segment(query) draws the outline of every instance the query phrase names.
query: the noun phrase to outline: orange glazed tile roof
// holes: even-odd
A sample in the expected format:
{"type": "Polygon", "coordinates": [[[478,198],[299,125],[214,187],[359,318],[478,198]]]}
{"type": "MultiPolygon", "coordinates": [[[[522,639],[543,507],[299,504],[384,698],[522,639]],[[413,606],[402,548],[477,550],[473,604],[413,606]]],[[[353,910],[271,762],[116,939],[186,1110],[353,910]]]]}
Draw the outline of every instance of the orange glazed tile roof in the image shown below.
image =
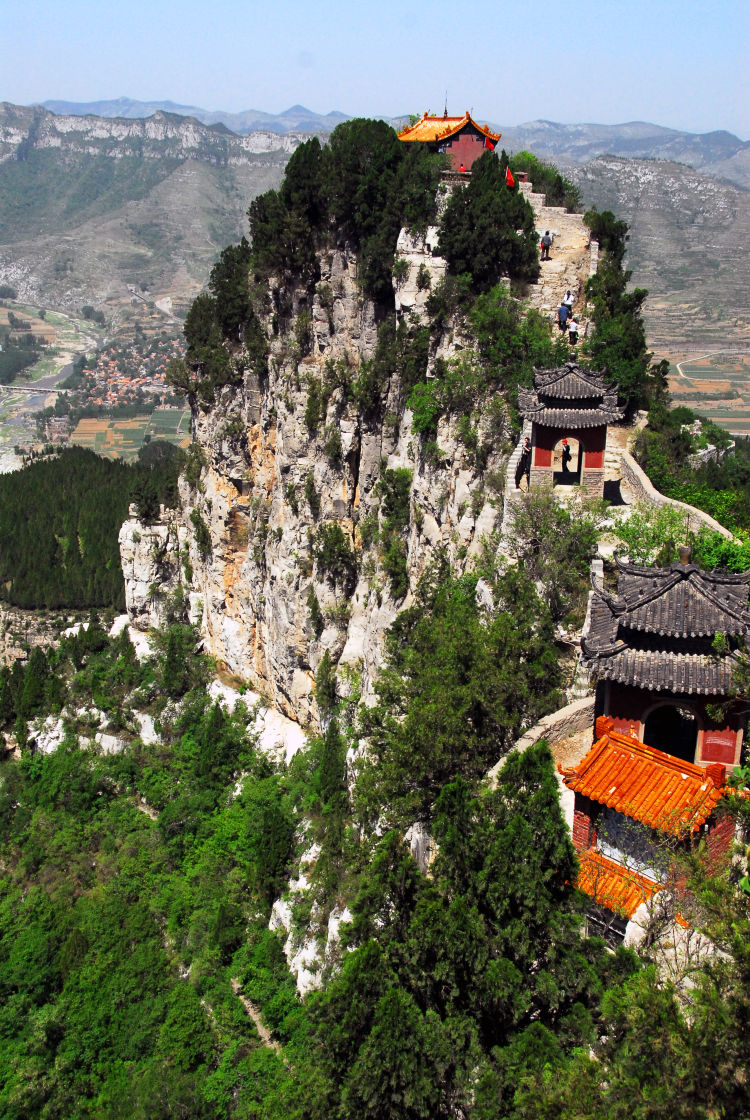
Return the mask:
{"type": "Polygon", "coordinates": [[[647,877],[632,870],[628,869],[593,850],[579,854],[579,870],[576,886],[591,897],[594,902],[618,914],[624,914],[630,919],[642,903],[651,899],[656,892],[662,889],[660,885],[647,877]]]}
{"type": "Polygon", "coordinates": [[[723,785],[717,785],[706,769],[657,750],[637,740],[607,729],[577,766],[560,770],[566,785],[575,792],[619,812],[648,826],[673,835],[698,830],[708,819],[725,792],[723,785]]]}
{"type": "Polygon", "coordinates": [[[435,142],[441,140],[446,140],[458,133],[468,124],[472,124],[479,132],[494,142],[498,141],[502,134],[491,132],[487,125],[480,125],[472,119],[468,112],[462,117],[436,116],[430,116],[426,113],[413,126],[408,126],[398,133],[399,139],[406,142],[416,141],[425,142],[435,142]]]}

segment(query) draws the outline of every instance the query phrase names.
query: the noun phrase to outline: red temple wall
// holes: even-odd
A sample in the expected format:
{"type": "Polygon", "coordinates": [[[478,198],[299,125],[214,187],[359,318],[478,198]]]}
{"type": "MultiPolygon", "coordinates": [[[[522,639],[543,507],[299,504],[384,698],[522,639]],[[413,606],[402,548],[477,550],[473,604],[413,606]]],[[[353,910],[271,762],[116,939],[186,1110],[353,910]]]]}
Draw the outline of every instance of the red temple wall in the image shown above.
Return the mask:
{"type": "Polygon", "coordinates": [[[484,137],[474,132],[469,128],[463,130],[460,134],[446,143],[446,148],[450,157],[452,170],[457,170],[462,163],[467,170],[470,170],[473,164],[484,152],[484,137]]]}
{"type": "Polygon", "coordinates": [[[603,713],[613,718],[614,731],[627,735],[634,735],[642,741],[644,736],[644,727],[647,716],[658,706],[671,703],[695,712],[698,722],[697,742],[694,762],[698,764],[720,763],[731,766],[740,765],[743,731],[739,717],[730,713],[721,727],[716,727],[706,714],[706,704],[718,702],[721,698],[676,695],[667,693],[657,693],[611,682],[604,703],[603,713]]]}
{"type": "Polygon", "coordinates": [[[576,792],[575,796],[572,835],[572,841],[577,851],[584,851],[590,848],[595,840],[595,815],[600,809],[588,798],[576,792]]]}
{"type": "Polygon", "coordinates": [[[533,466],[543,468],[552,467],[554,449],[560,440],[565,438],[578,440],[583,449],[583,469],[602,469],[604,465],[604,454],[606,442],[606,425],[588,429],[549,427],[533,424],[532,441],[534,448],[533,466]]]}
{"type": "Polygon", "coordinates": [[[730,853],[735,837],[735,823],[733,817],[726,813],[720,813],[711,818],[708,824],[707,844],[709,863],[713,865],[726,860],[730,853]]]}

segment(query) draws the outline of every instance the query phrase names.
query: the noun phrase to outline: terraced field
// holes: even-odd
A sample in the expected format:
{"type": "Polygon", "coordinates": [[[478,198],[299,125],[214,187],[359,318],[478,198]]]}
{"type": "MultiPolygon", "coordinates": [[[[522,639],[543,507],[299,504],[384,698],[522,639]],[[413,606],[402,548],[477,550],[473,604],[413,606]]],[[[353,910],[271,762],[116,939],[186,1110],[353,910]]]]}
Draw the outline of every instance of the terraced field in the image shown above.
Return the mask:
{"type": "Polygon", "coordinates": [[[190,442],[190,413],[188,409],[159,408],[151,414],[126,420],[109,420],[105,418],[80,420],[70,439],[70,443],[88,448],[105,457],[127,461],[134,460],[142,446],[151,439],[166,441],[185,448],[190,442]]]}
{"type": "Polygon", "coordinates": [[[750,435],[750,353],[729,352],[682,357],[673,355],[669,387],[675,404],[684,404],[709,417],[733,434],[750,435]]]}

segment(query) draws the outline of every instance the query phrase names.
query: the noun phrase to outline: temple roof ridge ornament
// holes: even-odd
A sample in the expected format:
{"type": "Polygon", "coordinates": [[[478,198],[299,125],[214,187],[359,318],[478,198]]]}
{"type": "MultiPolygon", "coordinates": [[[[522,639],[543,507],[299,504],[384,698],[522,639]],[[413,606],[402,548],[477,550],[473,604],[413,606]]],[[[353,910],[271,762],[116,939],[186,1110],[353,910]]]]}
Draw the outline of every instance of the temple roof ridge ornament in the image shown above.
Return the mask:
{"type": "Polygon", "coordinates": [[[598,371],[582,368],[573,360],[569,360],[561,366],[551,370],[541,370],[534,367],[534,389],[546,396],[585,399],[605,396],[608,390],[605,380],[606,371],[598,371]]]}

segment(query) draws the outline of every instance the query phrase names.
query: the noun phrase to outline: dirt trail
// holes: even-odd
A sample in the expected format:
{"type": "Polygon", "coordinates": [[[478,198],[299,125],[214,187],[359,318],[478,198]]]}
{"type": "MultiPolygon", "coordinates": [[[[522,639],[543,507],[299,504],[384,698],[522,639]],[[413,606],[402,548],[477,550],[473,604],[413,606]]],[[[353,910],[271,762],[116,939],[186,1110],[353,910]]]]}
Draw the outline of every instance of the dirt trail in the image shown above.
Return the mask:
{"type": "Polygon", "coordinates": [[[261,1017],[259,1009],[245,996],[241,992],[241,987],[240,982],[236,979],[232,979],[231,984],[234,993],[243,1005],[249,1016],[253,1022],[264,1045],[274,1050],[277,1054],[281,1055],[281,1047],[279,1043],[273,1039],[271,1034],[261,1017]]]}

